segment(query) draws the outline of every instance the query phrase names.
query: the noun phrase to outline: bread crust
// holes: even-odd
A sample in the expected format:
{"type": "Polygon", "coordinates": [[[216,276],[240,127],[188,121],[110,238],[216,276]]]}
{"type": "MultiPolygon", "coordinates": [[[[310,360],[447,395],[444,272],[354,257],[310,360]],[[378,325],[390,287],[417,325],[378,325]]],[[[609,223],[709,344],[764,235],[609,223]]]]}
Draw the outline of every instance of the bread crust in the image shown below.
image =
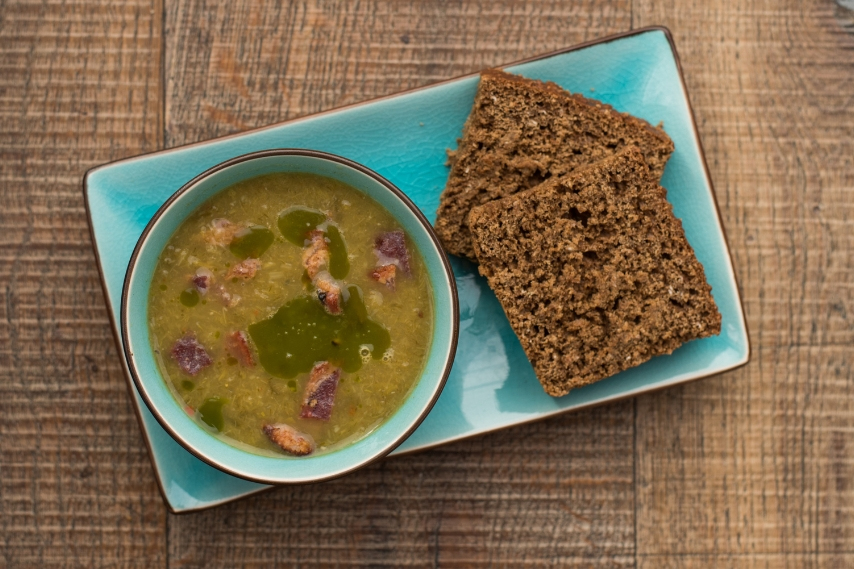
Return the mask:
{"type": "Polygon", "coordinates": [[[720,334],[721,318],[700,264],[666,198],[666,190],[659,185],[636,147],[628,147],[615,155],[520,193],[473,208],[468,220],[480,269],[498,298],[545,391],[552,396],[564,396],[570,389],[586,385],[640,364],[657,355],[669,353],[689,340],[720,334]]]}
{"type": "Polygon", "coordinates": [[[617,111],[608,105],[567,91],[553,83],[534,80],[492,69],[482,73],[472,112],[466,122],[457,150],[449,153],[450,174],[438,208],[435,230],[447,252],[475,260],[475,255],[466,218],[473,207],[526,190],[550,178],[563,175],[579,167],[596,162],[630,145],[638,146],[657,179],[661,177],[666,163],[674,148],[673,143],[662,128],[654,127],[645,121],[617,111]]]}

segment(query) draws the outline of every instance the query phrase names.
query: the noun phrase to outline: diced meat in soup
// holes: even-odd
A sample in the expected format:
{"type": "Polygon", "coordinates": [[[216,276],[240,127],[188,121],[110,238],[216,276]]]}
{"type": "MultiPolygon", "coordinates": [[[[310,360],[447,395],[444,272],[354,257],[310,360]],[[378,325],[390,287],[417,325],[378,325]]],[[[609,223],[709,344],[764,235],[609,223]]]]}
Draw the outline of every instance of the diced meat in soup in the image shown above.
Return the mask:
{"type": "Polygon", "coordinates": [[[171,355],[183,372],[191,376],[195,376],[203,369],[211,365],[212,361],[204,347],[191,335],[186,335],[176,341],[171,350],[171,355]]]}
{"type": "Polygon", "coordinates": [[[327,362],[320,362],[312,369],[303,399],[301,417],[318,419],[326,421],[330,419],[333,409],[335,396],[340,376],[340,369],[327,362]]]}
{"type": "Polygon", "coordinates": [[[213,273],[208,269],[204,267],[200,267],[196,272],[191,279],[194,286],[200,295],[205,295],[211,287],[213,283],[213,273]]]}
{"type": "Polygon", "coordinates": [[[221,218],[213,220],[208,228],[203,231],[203,237],[205,241],[213,245],[222,246],[226,246],[230,244],[236,234],[241,228],[240,226],[231,222],[228,219],[221,218]]]}
{"type": "Polygon", "coordinates": [[[249,367],[254,367],[255,363],[253,353],[249,343],[248,337],[246,333],[242,331],[236,331],[226,335],[226,351],[242,365],[249,367]]]}
{"type": "Polygon", "coordinates": [[[378,260],[378,265],[394,264],[404,271],[407,275],[411,273],[409,253],[405,241],[405,237],[403,231],[398,230],[381,234],[375,241],[375,248],[374,252],[378,260]]]}
{"type": "Polygon", "coordinates": [[[395,288],[396,265],[392,264],[387,265],[383,265],[372,271],[371,278],[380,283],[386,285],[389,289],[394,290],[395,288]]]}
{"type": "Polygon", "coordinates": [[[342,310],[341,288],[337,281],[331,277],[328,273],[324,272],[318,275],[314,281],[317,297],[329,313],[335,315],[341,314],[342,310]]]}
{"type": "Polygon", "coordinates": [[[322,231],[318,230],[314,230],[309,233],[308,244],[303,251],[302,258],[303,264],[310,279],[314,280],[319,273],[328,269],[330,257],[329,248],[322,231]]]}
{"type": "Polygon", "coordinates": [[[248,280],[254,278],[261,266],[261,262],[257,259],[249,258],[230,267],[229,271],[226,275],[226,279],[237,278],[243,280],[248,280]]]}
{"type": "Polygon", "coordinates": [[[262,430],[272,442],[276,444],[284,451],[295,456],[305,456],[311,454],[315,449],[315,443],[313,439],[310,435],[303,433],[284,423],[268,424],[263,426],[262,430]]]}

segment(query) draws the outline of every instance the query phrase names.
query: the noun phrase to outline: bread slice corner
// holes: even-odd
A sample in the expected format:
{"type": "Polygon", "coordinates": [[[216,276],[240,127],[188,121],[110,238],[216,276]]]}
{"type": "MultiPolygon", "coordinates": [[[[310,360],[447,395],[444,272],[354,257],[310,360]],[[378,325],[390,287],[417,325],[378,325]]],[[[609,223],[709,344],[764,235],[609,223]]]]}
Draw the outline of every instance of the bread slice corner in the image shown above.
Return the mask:
{"type": "Polygon", "coordinates": [[[663,189],[648,168],[638,147],[627,147],[615,155],[527,190],[474,208],[468,218],[480,270],[496,294],[546,393],[557,397],[646,361],[655,355],[668,354],[687,341],[721,333],[721,317],[711,295],[711,288],[663,189]]]}
{"type": "Polygon", "coordinates": [[[658,181],[675,146],[663,129],[592,99],[570,93],[557,85],[491,69],[482,73],[472,110],[465,124],[458,147],[450,157],[451,171],[438,208],[435,230],[447,252],[476,260],[466,217],[473,207],[529,189],[548,179],[561,176],[577,168],[605,158],[628,146],[637,145],[658,181]]]}

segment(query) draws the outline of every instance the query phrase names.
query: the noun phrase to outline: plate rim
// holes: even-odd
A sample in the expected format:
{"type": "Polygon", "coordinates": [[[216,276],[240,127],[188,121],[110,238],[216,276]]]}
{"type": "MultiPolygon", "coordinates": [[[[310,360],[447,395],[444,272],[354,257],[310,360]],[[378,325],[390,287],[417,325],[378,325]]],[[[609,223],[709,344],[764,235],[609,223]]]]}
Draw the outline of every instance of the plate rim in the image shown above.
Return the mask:
{"type": "MultiPolygon", "coordinates": [[[[689,111],[690,127],[702,164],[702,173],[709,188],[715,213],[715,221],[723,238],[725,254],[734,285],[740,320],[745,332],[744,357],[724,368],[686,379],[668,381],[651,388],[639,388],[622,393],[616,396],[546,413],[508,425],[463,435],[386,456],[383,460],[399,456],[410,455],[448,444],[493,433],[507,428],[529,424],[564,414],[613,403],[732,371],[746,365],[752,357],[749,327],[745,314],[742,288],[735,270],[729,238],[723,226],[720,208],[702,142],[697,126],[696,115],[686,86],[683,67],[671,31],[664,25],[650,25],[588,40],[574,45],[491,67],[504,68],[537,61],[651,32],[661,32],[666,39],[675,63],[680,86],[689,111]]],[[[133,162],[155,155],[163,155],[193,147],[202,146],[272,129],[349,109],[372,104],[444,85],[480,75],[482,69],[409,89],[265,125],[204,140],[151,151],[103,163],[88,169],[82,179],[82,190],[89,233],[115,345],[120,356],[124,353],[113,311],[94,228],[89,185],[90,176],[103,169],[120,164],[133,162]]],[[[169,500],[150,438],[146,430],[142,413],[127,363],[120,357],[126,385],[148,454],[154,470],[154,477],[166,508],[170,513],[178,515],[193,513],[260,494],[282,486],[292,486],[295,484],[274,484],[218,500],[207,501],[203,505],[178,509],[169,500]]]]}

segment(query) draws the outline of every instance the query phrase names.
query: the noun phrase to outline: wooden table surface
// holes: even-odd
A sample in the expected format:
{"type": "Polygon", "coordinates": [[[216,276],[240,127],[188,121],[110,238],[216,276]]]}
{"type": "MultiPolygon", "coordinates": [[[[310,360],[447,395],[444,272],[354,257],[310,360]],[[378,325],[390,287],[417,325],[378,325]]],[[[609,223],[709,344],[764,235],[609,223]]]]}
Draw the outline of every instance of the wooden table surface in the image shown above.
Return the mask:
{"type": "Polygon", "coordinates": [[[293,567],[854,567],[854,127],[854,16],[852,0],[603,0],[480,2],[127,0],[0,0],[0,331],[0,568],[23,567],[293,567]],[[90,241],[80,184],[85,170],[107,161],[259,126],[426,84],[617,32],[653,24],[669,26],[677,43],[740,282],[753,349],[750,364],[733,372],[646,396],[497,433],[412,456],[387,460],[340,480],[315,486],[284,488],[198,514],[174,516],[163,505],[122,375],[90,241]]]}

